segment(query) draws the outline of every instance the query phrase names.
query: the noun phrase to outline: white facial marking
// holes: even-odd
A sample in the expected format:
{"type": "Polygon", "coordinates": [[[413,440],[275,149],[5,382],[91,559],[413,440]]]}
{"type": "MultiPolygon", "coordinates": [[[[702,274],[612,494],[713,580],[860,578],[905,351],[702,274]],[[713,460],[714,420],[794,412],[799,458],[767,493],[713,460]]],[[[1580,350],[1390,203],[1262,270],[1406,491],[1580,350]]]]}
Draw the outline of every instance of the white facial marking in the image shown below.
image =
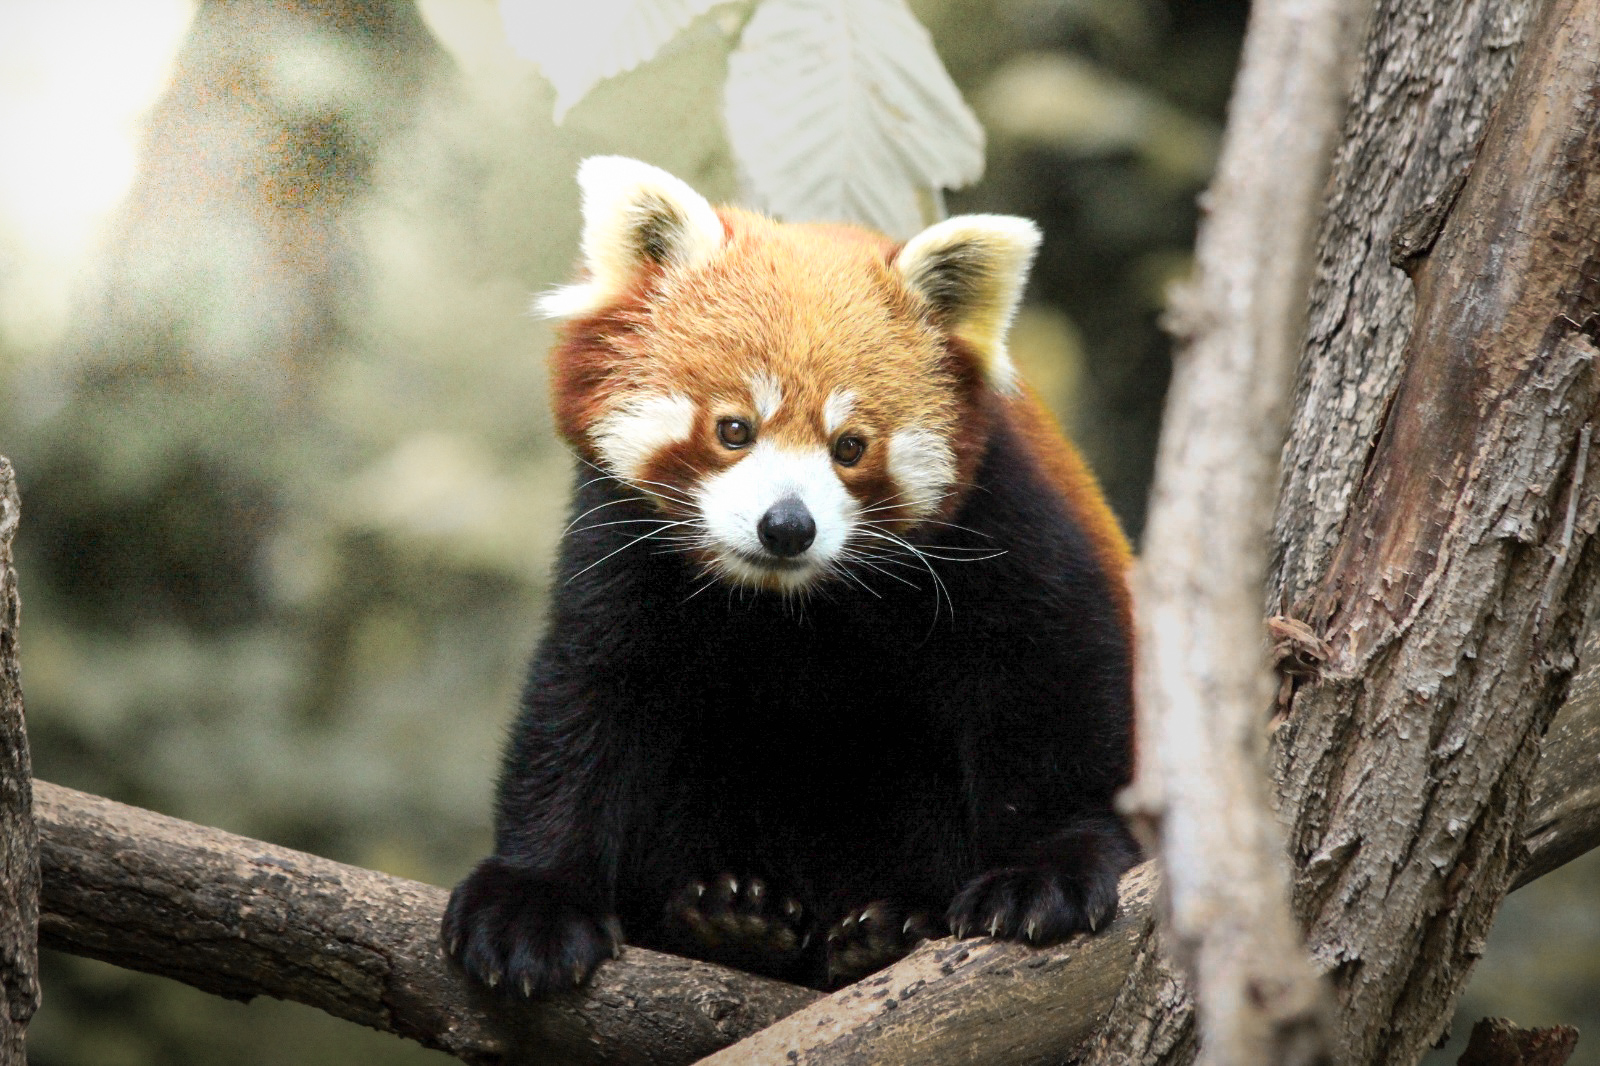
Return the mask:
{"type": "Polygon", "coordinates": [[[692,431],[695,408],[694,403],[681,393],[649,394],[631,398],[598,420],[589,434],[602,461],[612,474],[625,479],[639,478],[651,457],[663,447],[688,439],[692,431]]]}
{"type": "Polygon", "coordinates": [[[823,412],[825,431],[830,436],[843,426],[853,413],[855,402],[855,395],[853,391],[842,388],[836,388],[830,392],[824,403],[823,412]]]}
{"type": "Polygon", "coordinates": [[[764,372],[758,372],[750,376],[749,381],[752,399],[755,405],[757,415],[763,420],[770,419],[782,404],[783,395],[780,383],[772,374],[764,372]]]}
{"type": "Polygon", "coordinates": [[[933,513],[941,497],[955,480],[956,473],[954,453],[947,443],[934,431],[923,428],[909,428],[896,431],[889,440],[888,469],[901,494],[894,499],[903,504],[917,519],[933,513]]]}
{"type": "Polygon", "coordinates": [[[720,571],[737,583],[799,589],[817,578],[842,549],[855,523],[858,505],[837,476],[827,451],[823,448],[787,449],[760,439],[735,465],[701,483],[695,494],[720,571]],[[791,495],[800,498],[816,524],[815,540],[807,550],[780,566],[761,544],[757,529],[759,521],[776,502],[791,495]]]}

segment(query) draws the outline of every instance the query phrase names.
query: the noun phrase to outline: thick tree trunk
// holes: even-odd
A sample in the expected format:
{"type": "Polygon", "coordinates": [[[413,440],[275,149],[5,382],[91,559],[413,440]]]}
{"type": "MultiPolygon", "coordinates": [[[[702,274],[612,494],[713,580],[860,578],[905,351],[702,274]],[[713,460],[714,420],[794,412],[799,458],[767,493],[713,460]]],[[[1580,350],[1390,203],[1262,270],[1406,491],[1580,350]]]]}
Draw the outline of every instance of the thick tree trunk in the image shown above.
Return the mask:
{"type": "Polygon", "coordinates": [[[32,782],[17,651],[20,602],[11,549],[21,512],[12,466],[0,456],[0,1066],[25,1066],[25,1030],[40,1001],[37,973],[37,934],[39,883],[38,841],[32,808],[32,782]]]}
{"type": "MultiPolygon", "coordinates": [[[[1323,678],[1300,692],[1278,743],[1284,811],[1291,815],[1297,903],[1317,956],[1332,972],[1342,1003],[1342,1040],[1352,1061],[1411,1063],[1440,1035],[1517,870],[1518,842],[1541,738],[1567,691],[1586,615],[1600,585],[1600,469],[1593,451],[1600,327],[1600,0],[1549,0],[1541,14],[1467,180],[1430,253],[1409,263],[1418,309],[1399,379],[1325,575],[1289,602],[1329,650],[1323,678]]],[[[1281,515],[1307,503],[1291,495],[1280,501],[1281,515]]]]}
{"type": "Polygon", "coordinates": [[[1395,390],[1415,308],[1413,289],[1406,275],[1391,264],[1391,240],[1400,259],[1428,249],[1481,140],[1491,112],[1507,87],[1535,0],[1377,0],[1360,70],[1329,181],[1329,199],[1317,243],[1319,260],[1309,299],[1310,317],[1284,454],[1274,547],[1278,557],[1269,585],[1270,614],[1287,613],[1325,573],[1372,444],[1395,390]]]}
{"type": "MultiPolygon", "coordinates": [[[[1554,0],[1546,7],[1466,181],[1455,181],[1508,59],[1505,50],[1523,12],[1489,3],[1380,5],[1334,188],[1279,508],[1278,610],[1305,626],[1305,654],[1322,662],[1320,676],[1300,689],[1275,742],[1283,816],[1290,822],[1296,907],[1340,1000],[1340,1046],[1351,1063],[1412,1063],[1441,1031],[1517,867],[1516,839],[1540,738],[1571,677],[1574,643],[1600,576],[1591,536],[1600,518],[1592,440],[1596,314],[1600,306],[1600,7],[1593,0],[1554,0]],[[1391,252],[1416,280],[1414,329],[1401,275],[1379,257],[1391,252]],[[1424,192],[1436,194],[1433,209],[1413,213],[1424,192]]],[[[1194,1056],[1193,1010],[1149,941],[1100,1039],[1096,1061],[1185,1062],[1194,1056]]]]}

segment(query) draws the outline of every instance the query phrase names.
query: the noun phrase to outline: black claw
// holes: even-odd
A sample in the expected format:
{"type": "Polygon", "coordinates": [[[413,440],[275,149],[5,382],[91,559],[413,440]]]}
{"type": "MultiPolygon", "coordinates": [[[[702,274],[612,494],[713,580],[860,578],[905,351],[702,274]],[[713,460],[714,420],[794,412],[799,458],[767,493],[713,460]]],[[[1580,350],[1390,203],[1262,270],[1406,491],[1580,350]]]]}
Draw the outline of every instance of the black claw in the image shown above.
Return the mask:
{"type": "Polygon", "coordinates": [[[829,984],[835,986],[859,979],[903,957],[925,940],[946,934],[925,912],[906,913],[900,906],[890,901],[878,900],[848,914],[835,923],[828,932],[827,976],[829,984]]]}
{"type": "Polygon", "coordinates": [[[1052,944],[1075,934],[1098,931],[1115,912],[1115,885],[1119,868],[1108,863],[1081,870],[1065,870],[1058,866],[1007,868],[988,872],[965,885],[952,903],[946,917],[959,936],[964,938],[975,929],[999,939],[1019,940],[1038,945],[1052,944]]]}
{"type": "Polygon", "coordinates": [[[591,894],[574,893],[495,856],[482,862],[452,893],[442,926],[447,953],[471,980],[506,995],[539,998],[566,986],[582,984],[592,973],[597,964],[614,953],[622,932],[614,916],[594,912],[591,894]]]}
{"type": "Polygon", "coordinates": [[[772,885],[762,878],[724,872],[706,882],[692,882],[669,899],[666,909],[668,947],[692,956],[790,979],[809,938],[802,907],[794,898],[775,891],[772,885]]]}

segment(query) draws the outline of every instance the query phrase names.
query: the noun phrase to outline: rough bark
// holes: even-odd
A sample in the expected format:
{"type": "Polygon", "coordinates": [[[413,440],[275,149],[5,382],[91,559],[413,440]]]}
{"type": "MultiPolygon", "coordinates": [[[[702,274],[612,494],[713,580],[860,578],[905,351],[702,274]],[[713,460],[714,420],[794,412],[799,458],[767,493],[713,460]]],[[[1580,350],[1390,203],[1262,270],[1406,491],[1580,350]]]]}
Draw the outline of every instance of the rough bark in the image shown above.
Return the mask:
{"type": "MultiPolygon", "coordinates": [[[[1119,918],[1097,937],[1044,950],[982,940],[928,946],[872,980],[829,997],[635,949],[601,970],[591,993],[549,1008],[507,1010],[469,995],[439,957],[433,943],[446,892],[36,782],[46,881],[44,933],[47,945],[184,981],[238,999],[260,994],[286,998],[480,1062],[493,1062],[517,1036],[551,1060],[593,1047],[625,1063],[675,1060],[648,1057],[663,1031],[697,1034],[668,1040],[663,1056],[678,1048],[688,1059],[801,1008],[713,1062],[869,1062],[889,1065],[974,1058],[992,1064],[1058,1062],[1098,1027],[1128,971],[1136,942],[1151,919],[1155,880],[1148,863],[1125,876],[1119,918]]],[[[1556,721],[1534,790],[1539,796],[1525,833],[1530,868],[1546,870],[1600,845],[1600,792],[1591,769],[1600,759],[1600,637],[1597,633],[1594,658],[1573,690],[1590,696],[1570,703],[1556,721]]],[[[1184,987],[1168,972],[1166,1007],[1180,1003],[1184,987]]]]}
{"type": "Polygon", "coordinates": [[[1177,344],[1138,580],[1140,756],[1136,780],[1122,798],[1123,809],[1154,838],[1163,872],[1163,937],[1194,985],[1200,1009],[1200,1060],[1234,1066],[1330,1062],[1331,998],[1309,961],[1290,908],[1282,830],[1269,807],[1262,712],[1273,690],[1261,625],[1260,596],[1286,404],[1303,333],[1314,233],[1329,160],[1370,0],[1267,0],[1253,5],[1223,146],[1197,242],[1195,281],[1175,297],[1171,321],[1177,344]]]}
{"type": "Polygon", "coordinates": [[[38,840],[32,812],[32,779],[18,660],[19,591],[10,548],[20,520],[20,506],[13,470],[8,460],[0,456],[0,1066],[23,1066],[26,1061],[24,1034],[40,1000],[37,972],[37,934],[39,885],[38,840]]]}
{"type": "Polygon", "coordinates": [[[817,997],[811,991],[633,947],[601,970],[590,990],[531,1008],[507,1008],[474,993],[443,960],[436,942],[446,891],[188,823],[39,781],[34,783],[44,872],[40,932],[44,945],[177,979],[216,994],[244,1000],[262,994],[310,1004],[339,1017],[418,1041],[471,1062],[494,1063],[512,1049],[545,1062],[686,1064],[750,1033],[817,997]]]}
{"type": "MultiPolygon", "coordinates": [[[[1381,0],[1335,173],[1279,506],[1277,586],[1270,603],[1306,635],[1309,658],[1326,660],[1320,681],[1301,688],[1275,741],[1282,812],[1291,823],[1297,908],[1340,999],[1340,1045],[1349,1062],[1412,1062],[1442,1028],[1510,881],[1516,857],[1509,831],[1520,819],[1538,739],[1570,676],[1573,639],[1595,588],[1591,439],[1596,201],[1583,176],[1595,172],[1595,7],[1552,3],[1467,180],[1457,182],[1505,72],[1524,14],[1521,4],[1401,4],[1381,0]],[[1404,276],[1384,260],[1390,255],[1416,277],[1416,330],[1404,276]]],[[[1193,1008],[1172,998],[1147,941],[1100,1047],[1118,1061],[1181,1062],[1192,1058],[1193,1008]]]]}
{"type": "Polygon", "coordinates": [[[1576,1046],[1579,1032],[1573,1027],[1561,1026],[1538,1029],[1521,1029],[1503,1018],[1485,1018],[1474,1025],[1467,1047],[1458,1060],[1458,1066],[1565,1066],[1576,1046]]]}
{"type": "Polygon", "coordinates": [[[1415,306],[1411,283],[1390,259],[1415,257],[1428,248],[1483,135],[1489,115],[1508,84],[1535,0],[1377,0],[1328,187],[1328,200],[1317,241],[1318,263],[1309,301],[1308,333],[1295,389],[1288,443],[1283,453],[1268,614],[1284,613],[1324,574],[1372,443],[1395,388],[1415,306]]]}
{"type": "Polygon", "coordinates": [[[1580,667],[1570,686],[1568,700],[1552,722],[1544,740],[1532,787],[1532,800],[1521,830],[1529,858],[1519,868],[1515,884],[1519,888],[1600,845],[1600,737],[1600,612],[1592,612],[1580,655],[1580,667]]]}
{"type": "MultiPolygon", "coordinates": [[[[1298,691],[1287,723],[1277,734],[1282,797],[1297,869],[1296,900],[1316,957],[1331,972],[1341,1003],[1341,1042],[1354,1063],[1411,1063],[1440,1033],[1517,869],[1519,836],[1541,737],[1568,688],[1584,618],[1600,583],[1600,557],[1592,538],[1600,519],[1600,472],[1592,452],[1600,281],[1600,0],[1553,0],[1545,6],[1472,168],[1429,253],[1408,261],[1418,308],[1397,384],[1323,574],[1289,602],[1327,651],[1322,677],[1298,691]]],[[[1308,504],[1290,494],[1279,513],[1308,504]]]]}

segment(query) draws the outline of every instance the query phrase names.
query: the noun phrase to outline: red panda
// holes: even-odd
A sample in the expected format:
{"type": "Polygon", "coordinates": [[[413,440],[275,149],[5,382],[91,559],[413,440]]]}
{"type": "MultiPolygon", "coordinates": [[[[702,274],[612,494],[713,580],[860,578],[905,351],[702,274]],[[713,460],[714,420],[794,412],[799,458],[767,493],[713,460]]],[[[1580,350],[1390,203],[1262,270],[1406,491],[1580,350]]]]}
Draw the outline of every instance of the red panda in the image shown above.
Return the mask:
{"type": "Polygon", "coordinates": [[[986,214],[949,218],[902,244],[855,226],[784,224],[738,208],[715,208],[680,180],[638,161],[600,156],[581,165],[583,278],[539,301],[543,314],[566,320],[549,362],[555,423],[578,457],[572,526],[564,537],[548,621],[504,755],[495,808],[495,850],[454,890],[441,928],[445,950],[475,982],[532,997],[582,982],[623,940],[829,988],[889,963],[926,937],[987,935],[1043,944],[1098,927],[1115,912],[1117,879],[1137,853],[1111,802],[1131,771],[1132,721],[1129,549],[1090,473],[1016,372],[1005,342],[1040,237],[1030,221],[986,214]]]}

